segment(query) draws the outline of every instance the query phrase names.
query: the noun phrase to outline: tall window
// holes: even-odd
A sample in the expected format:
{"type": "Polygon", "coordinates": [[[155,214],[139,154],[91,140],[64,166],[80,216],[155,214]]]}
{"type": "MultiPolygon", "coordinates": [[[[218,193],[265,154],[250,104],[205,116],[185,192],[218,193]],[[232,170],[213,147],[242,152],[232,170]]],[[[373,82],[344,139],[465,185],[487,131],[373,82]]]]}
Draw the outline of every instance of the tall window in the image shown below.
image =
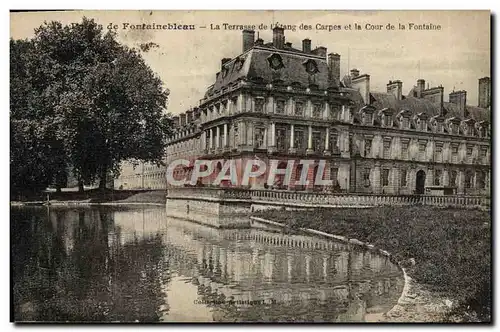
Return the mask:
{"type": "Polygon", "coordinates": [[[321,132],[317,131],[314,131],[312,137],[313,143],[313,147],[314,151],[319,152],[321,152],[323,149],[323,141],[322,137],[321,132]]]}
{"type": "Polygon", "coordinates": [[[365,187],[370,187],[370,168],[365,168],[363,171],[363,183],[365,187]]]}
{"type": "Polygon", "coordinates": [[[389,184],[389,169],[383,169],[381,175],[381,180],[382,186],[388,186],[389,184]]]}
{"type": "Polygon", "coordinates": [[[329,118],[332,119],[338,119],[339,113],[340,115],[340,110],[339,106],[335,105],[330,105],[329,114],[329,118]]]}
{"type": "Polygon", "coordinates": [[[453,163],[456,163],[458,159],[458,147],[457,145],[453,145],[451,148],[452,160],[453,163]]]}
{"type": "Polygon", "coordinates": [[[401,184],[401,187],[406,187],[407,185],[407,170],[405,169],[401,169],[400,177],[401,181],[400,180],[401,184]]]}
{"type": "Polygon", "coordinates": [[[437,169],[436,171],[435,169],[434,180],[434,185],[436,186],[440,186],[441,184],[442,170],[437,169]]]}
{"type": "Polygon", "coordinates": [[[473,188],[473,172],[471,170],[467,170],[465,174],[465,187],[469,189],[472,188],[473,188]]]}
{"type": "Polygon", "coordinates": [[[471,146],[467,146],[466,149],[466,161],[467,163],[471,163],[472,161],[473,148],[471,146]]]}
{"type": "Polygon", "coordinates": [[[365,139],[365,157],[370,157],[371,155],[372,140],[371,139],[367,139],[366,141],[365,139]]]}
{"type": "Polygon", "coordinates": [[[338,144],[338,134],[336,130],[331,130],[329,142],[331,147],[332,153],[332,154],[336,155],[340,154],[340,150],[338,144]]]}
{"type": "Polygon", "coordinates": [[[453,187],[457,186],[457,180],[458,172],[456,170],[452,170],[450,174],[450,181],[449,185],[453,187]]]}
{"type": "Polygon", "coordinates": [[[256,148],[264,148],[265,144],[264,128],[257,127],[255,128],[254,137],[254,143],[256,148]]]}
{"type": "Polygon", "coordinates": [[[442,160],[442,145],[436,145],[435,152],[435,160],[439,162],[443,161],[442,160]]]}
{"type": "Polygon", "coordinates": [[[276,103],[276,113],[279,114],[284,114],[285,112],[285,101],[283,100],[277,100],[276,103]]]}
{"type": "Polygon", "coordinates": [[[276,128],[276,146],[278,150],[285,150],[286,148],[286,129],[284,128],[276,128]]]}
{"type": "Polygon", "coordinates": [[[238,127],[239,126],[235,125],[234,125],[233,129],[234,127],[233,133],[234,135],[233,146],[235,146],[235,147],[240,144],[239,137],[238,127]]]}
{"type": "Polygon", "coordinates": [[[486,175],[484,171],[478,171],[477,176],[477,187],[480,189],[486,189],[486,175]]]}
{"type": "Polygon", "coordinates": [[[304,106],[303,102],[296,102],[295,105],[295,115],[298,116],[303,116],[304,114],[304,106]]]}
{"type": "Polygon", "coordinates": [[[264,110],[264,106],[265,102],[264,98],[258,98],[260,97],[256,98],[255,99],[255,112],[257,112],[262,113],[264,110]]]}
{"type": "Polygon", "coordinates": [[[419,156],[420,160],[423,160],[425,158],[426,144],[425,142],[420,142],[419,145],[419,156]]]}
{"type": "Polygon", "coordinates": [[[339,185],[338,180],[338,168],[333,166],[332,166],[330,170],[330,178],[332,181],[333,186],[335,186],[335,187],[339,185]]]}
{"type": "Polygon", "coordinates": [[[407,141],[403,141],[402,144],[401,152],[402,156],[402,159],[408,159],[408,152],[409,142],[407,141]]]}
{"type": "Polygon", "coordinates": [[[238,111],[237,98],[238,97],[233,97],[231,100],[231,106],[229,111],[231,112],[229,113],[236,113],[238,111]]]}
{"type": "Polygon", "coordinates": [[[387,159],[390,158],[391,146],[391,141],[389,140],[384,140],[383,145],[383,157],[387,159]]]}
{"type": "Polygon", "coordinates": [[[304,131],[302,130],[297,130],[297,128],[294,132],[294,147],[299,150],[304,148],[304,131]]]}

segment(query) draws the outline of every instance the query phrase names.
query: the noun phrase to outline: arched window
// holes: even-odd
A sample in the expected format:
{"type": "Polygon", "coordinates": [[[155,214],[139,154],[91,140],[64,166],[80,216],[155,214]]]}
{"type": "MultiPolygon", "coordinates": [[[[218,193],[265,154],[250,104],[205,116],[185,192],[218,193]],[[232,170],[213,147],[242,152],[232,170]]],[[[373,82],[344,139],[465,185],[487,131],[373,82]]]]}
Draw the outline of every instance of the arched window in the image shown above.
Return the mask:
{"type": "Polygon", "coordinates": [[[465,187],[469,189],[472,188],[473,188],[473,181],[474,175],[472,171],[473,170],[467,170],[465,174],[465,187]]]}

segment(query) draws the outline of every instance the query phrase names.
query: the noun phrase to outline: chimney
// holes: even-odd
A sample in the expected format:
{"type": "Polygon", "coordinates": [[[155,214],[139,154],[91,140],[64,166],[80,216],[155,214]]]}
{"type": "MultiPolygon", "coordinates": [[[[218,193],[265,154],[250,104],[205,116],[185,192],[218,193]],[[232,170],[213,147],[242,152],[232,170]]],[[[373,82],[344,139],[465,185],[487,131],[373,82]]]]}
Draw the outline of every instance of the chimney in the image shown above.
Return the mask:
{"type": "Polygon", "coordinates": [[[185,113],[181,113],[180,116],[180,126],[183,126],[187,124],[186,119],[186,115],[185,113]]]}
{"type": "Polygon", "coordinates": [[[194,110],[190,109],[186,111],[186,121],[188,124],[192,122],[193,120],[193,111],[194,110]]]}
{"type": "Polygon", "coordinates": [[[245,52],[252,48],[254,44],[255,35],[255,31],[251,30],[243,30],[242,35],[243,33],[243,48],[242,52],[245,52]]]}
{"type": "Polygon", "coordinates": [[[457,106],[461,113],[463,118],[467,117],[466,116],[466,97],[467,93],[464,89],[460,91],[454,91],[449,94],[449,102],[454,104],[457,105],[457,106]]]}
{"type": "Polygon", "coordinates": [[[285,45],[287,48],[292,48],[292,43],[290,42],[286,42],[285,45]]]}
{"type": "Polygon", "coordinates": [[[365,104],[368,105],[370,104],[370,75],[366,74],[359,75],[359,70],[355,69],[354,69],[352,70],[351,71],[351,76],[352,88],[357,89],[360,93],[362,97],[365,104]]]}
{"type": "Polygon", "coordinates": [[[306,53],[310,53],[311,51],[311,40],[307,38],[302,41],[302,51],[306,53]]]}
{"type": "Polygon", "coordinates": [[[175,127],[180,127],[180,117],[178,116],[174,116],[173,118],[172,116],[173,123],[175,127]]]}
{"type": "Polygon", "coordinates": [[[273,30],[273,43],[274,47],[279,48],[277,49],[282,49],[284,45],[285,41],[284,30],[284,28],[276,27],[273,30]]]}
{"type": "Polygon", "coordinates": [[[402,98],[402,82],[399,80],[395,80],[397,81],[389,81],[389,83],[387,85],[387,93],[389,93],[393,94],[396,98],[397,100],[401,100],[402,98]]]}
{"type": "Polygon", "coordinates": [[[417,98],[422,98],[422,94],[425,89],[425,80],[423,79],[418,79],[417,82],[417,98]]]}
{"type": "Polygon", "coordinates": [[[311,51],[311,53],[322,57],[326,58],[327,52],[327,48],[322,46],[320,46],[311,51]]]}
{"type": "Polygon", "coordinates": [[[330,80],[338,83],[340,80],[340,55],[336,53],[329,53],[328,56],[328,60],[329,76],[330,80]]]}
{"type": "Polygon", "coordinates": [[[259,38],[255,41],[255,45],[258,46],[263,46],[264,42],[263,39],[259,38]]]}
{"type": "Polygon", "coordinates": [[[479,98],[478,106],[482,108],[487,108],[491,106],[491,81],[490,77],[484,77],[480,79],[479,80],[479,89],[478,100],[479,98]]]}

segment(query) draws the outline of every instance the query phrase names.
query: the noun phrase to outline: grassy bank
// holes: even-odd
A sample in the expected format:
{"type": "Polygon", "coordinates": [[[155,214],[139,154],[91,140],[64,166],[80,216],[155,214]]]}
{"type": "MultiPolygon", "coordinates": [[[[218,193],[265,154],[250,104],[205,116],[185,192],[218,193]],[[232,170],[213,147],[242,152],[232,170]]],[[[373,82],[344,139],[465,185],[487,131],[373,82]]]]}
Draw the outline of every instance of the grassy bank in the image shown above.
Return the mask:
{"type": "Polygon", "coordinates": [[[254,215],[286,224],[292,228],[306,227],[371,243],[390,252],[399,260],[408,261],[413,258],[416,264],[408,267],[409,275],[430,290],[451,298],[457,303],[453,315],[468,320],[491,321],[491,286],[490,282],[491,238],[491,217],[489,212],[474,210],[442,209],[427,207],[382,207],[365,209],[320,209],[300,211],[263,211],[254,215]]]}
{"type": "Polygon", "coordinates": [[[53,192],[34,195],[22,198],[21,201],[47,201],[47,194],[48,194],[51,201],[67,201],[76,202],[99,203],[108,203],[112,202],[121,203],[166,203],[166,194],[165,190],[154,190],[150,191],[138,190],[131,190],[91,189],[83,192],[73,191],[53,192]]]}

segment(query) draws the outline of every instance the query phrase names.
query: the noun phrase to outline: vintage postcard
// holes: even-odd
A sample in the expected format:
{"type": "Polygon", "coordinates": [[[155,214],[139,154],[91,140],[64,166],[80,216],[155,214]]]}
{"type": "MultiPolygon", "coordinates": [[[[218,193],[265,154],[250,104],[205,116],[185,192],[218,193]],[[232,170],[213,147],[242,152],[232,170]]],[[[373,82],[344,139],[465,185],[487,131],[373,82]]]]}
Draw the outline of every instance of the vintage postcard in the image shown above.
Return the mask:
{"type": "Polygon", "coordinates": [[[10,135],[11,321],[18,323],[58,322],[179,323],[273,322],[288,323],[492,323],[491,224],[491,12],[485,11],[275,11],[48,11],[10,12],[10,135]]]}

